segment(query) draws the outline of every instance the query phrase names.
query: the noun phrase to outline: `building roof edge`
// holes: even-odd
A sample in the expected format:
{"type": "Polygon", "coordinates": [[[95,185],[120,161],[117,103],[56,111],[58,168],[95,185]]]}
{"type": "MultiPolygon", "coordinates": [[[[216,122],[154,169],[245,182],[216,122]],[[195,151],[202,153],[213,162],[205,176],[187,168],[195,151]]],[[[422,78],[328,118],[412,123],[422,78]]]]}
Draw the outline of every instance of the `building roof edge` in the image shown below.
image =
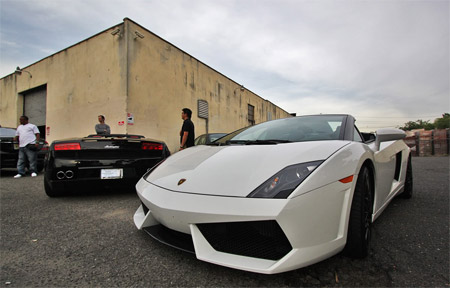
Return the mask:
{"type": "MultiPolygon", "coordinates": [[[[21,68],[25,69],[36,64],[54,56],[67,50],[89,40],[105,32],[123,24],[127,21],[131,22],[136,25],[163,41],[171,45],[177,49],[193,58],[200,63],[219,74],[240,86],[244,86],[246,90],[247,90],[263,100],[267,101],[279,108],[287,113],[290,113],[279,106],[266,99],[255,93],[249,89],[244,85],[240,84],[234,80],[222,73],[193,56],[177,46],[161,37],[128,17],[125,17],[121,23],[114,25],[95,34],[70,46],[41,59],[33,63],[21,68]]],[[[16,72],[13,72],[1,78],[0,79],[1,80],[10,76],[16,72]]]]}

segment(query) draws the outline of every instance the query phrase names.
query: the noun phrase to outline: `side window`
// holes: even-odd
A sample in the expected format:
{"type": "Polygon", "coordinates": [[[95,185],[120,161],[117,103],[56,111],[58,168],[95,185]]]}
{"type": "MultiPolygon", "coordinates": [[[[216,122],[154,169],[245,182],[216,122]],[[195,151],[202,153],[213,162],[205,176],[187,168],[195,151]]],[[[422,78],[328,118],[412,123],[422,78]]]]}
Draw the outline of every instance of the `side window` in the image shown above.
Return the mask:
{"type": "Polygon", "coordinates": [[[203,135],[199,137],[198,137],[195,142],[194,145],[204,145],[205,143],[205,136],[203,135]]]}
{"type": "Polygon", "coordinates": [[[358,142],[364,142],[357,128],[355,126],[354,128],[354,132],[353,141],[358,142]]]}
{"type": "Polygon", "coordinates": [[[342,121],[328,121],[327,123],[329,126],[331,130],[330,139],[333,140],[338,140],[340,135],[341,129],[341,127],[342,121]]]}

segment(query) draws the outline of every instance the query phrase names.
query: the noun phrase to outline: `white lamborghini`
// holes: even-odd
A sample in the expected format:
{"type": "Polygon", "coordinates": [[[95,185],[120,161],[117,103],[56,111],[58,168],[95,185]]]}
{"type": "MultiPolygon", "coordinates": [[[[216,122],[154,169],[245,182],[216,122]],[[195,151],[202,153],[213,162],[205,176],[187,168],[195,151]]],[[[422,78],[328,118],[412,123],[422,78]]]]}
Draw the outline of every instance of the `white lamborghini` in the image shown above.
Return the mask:
{"type": "Polygon", "coordinates": [[[368,254],[372,223],[382,212],[393,198],[400,194],[406,198],[412,197],[412,174],[410,150],[403,140],[405,132],[395,129],[380,129],[374,134],[360,133],[355,125],[355,119],[349,115],[315,115],[289,118],[270,121],[231,133],[207,146],[198,146],[187,149],[173,155],[145,174],[135,186],[141,203],[134,216],[135,225],[159,241],[177,248],[195,253],[198,259],[233,268],[266,274],[278,273],[303,267],[325,259],[343,250],[348,256],[362,258],[368,254]]]}

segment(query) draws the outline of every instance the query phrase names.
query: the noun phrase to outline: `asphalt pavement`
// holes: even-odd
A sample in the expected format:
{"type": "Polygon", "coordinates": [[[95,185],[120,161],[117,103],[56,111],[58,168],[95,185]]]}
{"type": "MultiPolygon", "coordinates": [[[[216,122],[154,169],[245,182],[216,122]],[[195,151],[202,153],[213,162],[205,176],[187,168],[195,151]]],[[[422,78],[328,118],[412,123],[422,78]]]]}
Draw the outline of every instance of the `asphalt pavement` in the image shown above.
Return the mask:
{"type": "Polygon", "coordinates": [[[43,189],[43,173],[37,177],[11,178],[17,173],[13,170],[2,170],[0,177],[0,241],[0,287],[165,287],[169,286],[186,287],[238,287],[258,286],[273,287],[310,287],[314,286],[353,287],[449,287],[449,157],[428,157],[424,158],[413,158],[414,194],[411,199],[395,198],[373,226],[373,240],[369,256],[361,260],[350,259],[340,254],[309,267],[274,275],[264,275],[231,269],[197,260],[194,255],[160,244],[145,233],[136,229],[133,222],[133,215],[140,203],[132,187],[129,191],[85,191],[81,194],[58,198],[48,198],[43,189]]]}

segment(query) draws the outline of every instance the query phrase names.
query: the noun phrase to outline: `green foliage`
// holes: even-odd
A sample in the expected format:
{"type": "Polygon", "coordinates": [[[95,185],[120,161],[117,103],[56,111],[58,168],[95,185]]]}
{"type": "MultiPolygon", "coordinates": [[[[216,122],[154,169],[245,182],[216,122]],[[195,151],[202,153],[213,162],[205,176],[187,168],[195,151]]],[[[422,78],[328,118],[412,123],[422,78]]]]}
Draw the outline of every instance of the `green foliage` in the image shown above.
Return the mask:
{"type": "Polygon", "coordinates": [[[434,124],[429,121],[424,121],[420,119],[416,121],[410,121],[406,123],[405,123],[403,127],[399,127],[399,129],[401,129],[405,131],[409,131],[411,130],[418,129],[433,130],[434,128],[434,124]]]}
{"type": "Polygon", "coordinates": [[[404,124],[404,126],[398,128],[407,131],[408,131],[416,129],[423,129],[428,130],[439,129],[443,129],[450,128],[450,113],[444,113],[443,115],[442,113],[442,118],[439,118],[435,119],[434,123],[430,123],[430,120],[424,121],[420,119],[415,121],[410,121],[404,124]]]}
{"type": "Polygon", "coordinates": [[[435,128],[438,129],[443,129],[450,128],[450,114],[448,113],[446,113],[442,115],[442,118],[439,118],[435,119],[434,124],[435,128]]]}

